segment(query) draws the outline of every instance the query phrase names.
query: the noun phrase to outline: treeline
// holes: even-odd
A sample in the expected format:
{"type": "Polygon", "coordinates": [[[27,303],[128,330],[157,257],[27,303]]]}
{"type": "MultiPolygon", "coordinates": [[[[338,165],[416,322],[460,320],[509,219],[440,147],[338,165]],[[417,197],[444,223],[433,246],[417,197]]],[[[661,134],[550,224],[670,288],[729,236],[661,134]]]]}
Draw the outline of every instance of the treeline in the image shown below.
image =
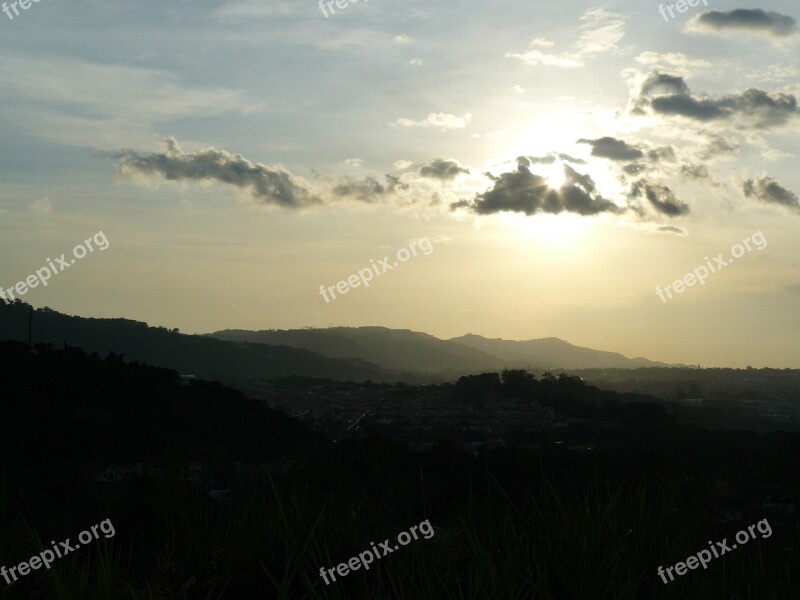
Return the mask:
{"type": "Polygon", "coordinates": [[[213,382],[182,379],[177,372],[134,362],[126,363],[123,357],[112,352],[103,358],[76,348],[54,349],[51,345],[39,344],[32,348],[18,342],[1,342],[0,347],[0,376],[3,392],[0,396],[0,456],[5,458],[6,466],[21,475],[35,472],[38,478],[44,469],[57,471],[83,464],[121,463],[182,464],[190,460],[220,462],[236,460],[257,461],[323,445],[321,437],[299,421],[258,401],[245,398],[241,393],[213,382]]]}
{"type": "Polygon", "coordinates": [[[531,372],[521,369],[510,369],[497,373],[487,373],[461,377],[455,385],[455,391],[459,398],[475,408],[483,408],[500,399],[520,401],[529,405],[534,402],[553,408],[558,416],[574,418],[603,418],[612,419],[628,425],[643,424],[668,427],[674,425],[675,419],[654,397],[631,393],[622,394],[588,385],[580,377],[563,373],[556,376],[548,371],[539,379],[531,372]]]}

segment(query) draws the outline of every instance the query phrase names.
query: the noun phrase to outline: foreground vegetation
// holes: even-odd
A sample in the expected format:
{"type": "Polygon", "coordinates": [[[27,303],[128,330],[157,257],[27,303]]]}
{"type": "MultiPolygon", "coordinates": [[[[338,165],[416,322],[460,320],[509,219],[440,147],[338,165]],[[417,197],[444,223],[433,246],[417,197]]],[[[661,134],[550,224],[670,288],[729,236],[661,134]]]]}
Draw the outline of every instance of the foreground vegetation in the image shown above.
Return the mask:
{"type": "MultiPolygon", "coordinates": [[[[358,599],[595,599],[800,598],[800,534],[796,517],[771,522],[773,536],[756,539],[665,586],[656,568],[670,566],[707,547],[708,540],[731,540],[739,528],[716,524],[708,515],[708,490],[715,485],[709,473],[721,473],[741,489],[778,481],[791,502],[800,488],[795,462],[800,442],[796,434],[763,436],[686,429],[642,412],[643,421],[632,421],[596,452],[577,453],[545,438],[525,449],[504,448],[474,456],[442,441],[424,453],[412,453],[400,442],[381,437],[350,437],[333,445],[286,416],[215,384],[185,384],[171,372],[125,363],[116,355],[101,360],[73,349],[1,345],[4,390],[0,436],[0,565],[15,566],[56,541],[72,538],[92,524],[110,518],[117,532],[114,538],[97,540],[0,590],[0,600],[139,599],[143,600],[358,599]],[[150,474],[113,484],[95,484],[90,475],[107,461],[141,458],[173,468],[195,459],[206,465],[199,483],[150,474]],[[418,540],[326,586],[318,571],[333,567],[426,519],[436,528],[433,538],[418,540]],[[226,463],[240,457],[259,467],[232,479],[230,501],[210,497],[226,463]],[[294,456],[296,466],[286,474],[264,470],[272,458],[294,456]]],[[[557,401],[568,411],[586,411],[584,405],[565,395],[557,401]]]]}

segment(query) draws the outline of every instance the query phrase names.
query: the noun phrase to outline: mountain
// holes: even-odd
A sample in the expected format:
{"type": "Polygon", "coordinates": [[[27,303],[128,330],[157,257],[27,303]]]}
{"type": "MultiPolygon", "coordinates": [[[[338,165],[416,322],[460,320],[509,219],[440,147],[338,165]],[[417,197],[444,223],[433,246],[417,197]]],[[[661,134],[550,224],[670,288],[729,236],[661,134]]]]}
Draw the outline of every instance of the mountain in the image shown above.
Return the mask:
{"type": "Polygon", "coordinates": [[[30,305],[18,301],[8,305],[0,302],[0,340],[27,341],[29,317],[33,317],[32,338],[34,343],[75,346],[104,356],[111,352],[124,355],[127,361],[138,361],[203,378],[273,379],[292,375],[341,380],[418,383],[432,379],[453,379],[463,375],[500,370],[506,367],[527,367],[545,369],[629,368],[667,365],[642,358],[629,359],[619,354],[577,347],[556,338],[521,341],[490,339],[472,334],[449,340],[443,340],[422,332],[381,327],[338,327],[320,329],[248,331],[228,330],[206,335],[188,335],[162,327],[150,327],[145,323],[123,318],[87,318],[66,315],[47,308],[33,310],[30,305]]]}
{"type": "Polygon", "coordinates": [[[86,318],[65,315],[47,308],[34,310],[27,303],[15,302],[9,305],[0,302],[0,341],[9,340],[27,342],[29,318],[32,314],[32,339],[34,343],[50,343],[58,347],[65,345],[79,347],[90,353],[96,352],[103,356],[111,352],[124,355],[126,361],[140,361],[154,366],[173,369],[181,373],[207,378],[223,375],[244,379],[277,378],[291,375],[361,381],[368,379],[384,382],[413,379],[407,374],[386,371],[373,364],[357,357],[347,358],[330,358],[311,351],[283,346],[252,343],[236,343],[199,335],[187,335],[161,327],[150,327],[146,323],[120,318],[86,318]]]}
{"type": "Polygon", "coordinates": [[[620,354],[575,346],[557,338],[548,338],[520,341],[486,338],[471,334],[448,340],[443,340],[425,333],[381,327],[334,327],[326,329],[270,330],[255,331],[237,330],[219,331],[208,335],[220,340],[284,345],[294,348],[310,350],[332,358],[361,358],[386,369],[441,375],[459,375],[500,370],[506,367],[528,367],[540,369],[623,368],[671,366],[643,358],[630,359],[620,354]]]}
{"type": "Polygon", "coordinates": [[[448,340],[466,347],[496,356],[510,366],[519,367],[532,367],[558,369],[613,368],[659,367],[672,366],[665,363],[651,361],[642,357],[628,358],[618,353],[597,350],[575,346],[558,338],[553,337],[520,341],[486,338],[472,333],[448,340]]]}
{"type": "Polygon", "coordinates": [[[280,344],[294,348],[314,351],[331,358],[358,358],[369,361],[385,369],[433,374],[452,374],[456,375],[502,369],[504,361],[489,353],[450,341],[442,340],[428,334],[404,329],[391,329],[383,327],[333,327],[325,329],[271,330],[254,331],[234,330],[219,331],[208,335],[220,340],[269,344],[280,344]]]}

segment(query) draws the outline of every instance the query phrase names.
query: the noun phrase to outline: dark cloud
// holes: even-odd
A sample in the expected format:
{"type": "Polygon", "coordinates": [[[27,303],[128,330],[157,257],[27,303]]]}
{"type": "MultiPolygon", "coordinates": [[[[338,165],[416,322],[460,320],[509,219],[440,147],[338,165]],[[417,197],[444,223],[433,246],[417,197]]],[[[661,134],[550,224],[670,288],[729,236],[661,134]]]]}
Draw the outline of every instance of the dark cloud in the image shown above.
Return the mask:
{"type": "Polygon", "coordinates": [[[654,71],[642,82],[639,92],[636,97],[632,99],[632,105],[631,110],[634,114],[643,115],[647,113],[645,109],[649,104],[649,97],[656,94],[677,95],[684,95],[690,93],[689,87],[682,77],[654,71]]]}
{"type": "Polygon", "coordinates": [[[118,174],[129,177],[156,177],[169,181],[216,182],[231,185],[245,192],[253,203],[293,208],[322,204],[327,201],[350,200],[367,203],[375,203],[400,190],[409,190],[409,184],[394,176],[386,174],[384,183],[371,176],[359,180],[348,176],[332,180],[317,173],[314,183],[294,175],[283,167],[255,163],[238,154],[212,148],[207,148],[194,152],[183,152],[175,138],[167,138],[163,143],[164,149],[162,153],[140,154],[129,150],[112,154],[118,161],[118,174]]]}
{"type": "Polygon", "coordinates": [[[753,198],[765,203],[778,204],[800,213],[800,200],[796,194],[778,184],[774,179],[766,175],[754,177],[743,182],[743,192],[747,198],[753,198]]]}
{"type": "Polygon", "coordinates": [[[701,149],[699,157],[704,160],[709,160],[729,156],[738,155],[740,146],[738,139],[734,137],[728,137],[714,136],[709,143],[701,149]]]}
{"type": "Polygon", "coordinates": [[[239,154],[232,154],[224,150],[209,148],[186,154],[173,137],[164,140],[164,152],[142,155],[132,151],[123,151],[114,155],[119,160],[118,173],[123,176],[156,176],[169,181],[215,181],[231,185],[247,192],[254,202],[292,208],[297,208],[322,202],[311,186],[303,179],[295,176],[280,166],[274,167],[251,162],[239,154]]]}
{"type": "Polygon", "coordinates": [[[687,232],[682,228],[676,226],[668,225],[662,225],[657,228],[657,231],[667,233],[672,233],[678,235],[685,236],[687,232]]]}
{"type": "Polygon", "coordinates": [[[676,161],[676,154],[672,146],[664,146],[653,149],[647,152],[647,156],[651,161],[656,162],[666,161],[671,162],[676,161]]]}
{"type": "Polygon", "coordinates": [[[554,152],[541,157],[519,157],[517,161],[523,160],[524,161],[528,161],[527,164],[553,164],[558,159],[564,162],[568,162],[574,164],[587,164],[583,159],[575,158],[566,154],[554,152]]]}
{"type": "Polygon", "coordinates": [[[455,160],[435,159],[420,167],[419,174],[423,177],[445,180],[451,180],[460,174],[469,174],[469,170],[461,165],[455,160]]]}
{"type": "Polygon", "coordinates": [[[641,96],[649,96],[655,94],[689,94],[690,90],[683,77],[668,74],[656,71],[650,74],[641,86],[641,96]]]}
{"type": "Polygon", "coordinates": [[[478,214],[492,214],[505,211],[523,213],[530,216],[539,213],[558,214],[564,212],[569,212],[587,216],[605,213],[620,213],[624,210],[600,195],[591,177],[579,173],[567,165],[563,165],[565,177],[563,185],[557,189],[550,188],[546,178],[530,171],[530,161],[520,156],[517,169],[497,176],[485,174],[495,183],[490,189],[478,195],[471,201],[463,200],[452,205],[452,208],[467,208],[478,214]]]}
{"type": "Polygon", "coordinates": [[[397,188],[404,189],[408,188],[407,184],[400,183],[399,178],[389,175],[385,175],[387,183],[385,185],[380,183],[376,178],[369,176],[359,180],[349,177],[341,177],[332,188],[333,195],[340,198],[347,198],[356,200],[361,202],[372,203],[377,202],[397,188]]]}
{"type": "Polygon", "coordinates": [[[724,110],[715,102],[709,99],[696,99],[690,95],[682,94],[674,94],[676,95],[659,96],[651,100],[650,106],[658,113],[669,115],[678,115],[701,121],[707,121],[725,118],[731,116],[730,111],[724,110]]]}
{"type": "Polygon", "coordinates": [[[373,203],[378,201],[390,191],[390,186],[385,186],[373,177],[366,177],[363,179],[354,179],[351,177],[343,177],[333,186],[332,191],[334,195],[340,198],[350,198],[363,202],[373,203]]]}
{"type": "Polygon", "coordinates": [[[682,164],[680,170],[681,175],[689,179],[709,179],[710,177],[707,167],[699,164],[682,164]]]}
{"type": "Polygon", "coordinates": [[[761,34],[774,39],[782,39],[798,34],[797,24],[792,17],[775,12],[769,12],[759,9],[736,9],[726,12],[713,10],[699,14],[689,21],[688,26],[691,30],[712,33],[750,33],[761,34]]]}
{"type": "Polygon", "coordinates": [[[592,146],[591,155],[617,161],[625,161],[636,160],[643,157],[644,153],[637,148],[621,140],[606,136],[604,137],[592,140],[588,139],[579,139],[576,143],[584,143],[592,146]]]}
{"type": "Polygon", "coordinates": [[[642,180],[637,182],[632,185],[629,198],[633,200],[645,198],[656,211],[670,217],[676,217],[685,215],[690,212],[689,206],[677,199],[669,187],[656,184],[652,184],[642,180]]]}
{"type": "Polygon", "coordinates": [[[647,170],[646,166],[639,163],[631,163],[621,168],[623,172],[629,175],[637,175],[647,170]]]}
{"type": "Polygon", "coordinates": [[[703,122],[740,120],[744,126],[754,129],[766,129],[783,125],[800,114],[795,96],[781,93],[771,95],[764,91],[754,88],[750,88],[741,93],[728,95],[717,99],[693,96],[683,78],[661,73],[652,73],[643,83],[637,97],[633,99],[633,113],[642,114],[648,106],[656,113],[667,116],[680,116],[693,120],[703,122]]]}
{"type": "Polygon", "coordinates": [[[585,160],[573,157],[569,155],[561,153],[556,153],[556,156],[565,162],[569,162],[575,164],[586,164],[585,160]]]}

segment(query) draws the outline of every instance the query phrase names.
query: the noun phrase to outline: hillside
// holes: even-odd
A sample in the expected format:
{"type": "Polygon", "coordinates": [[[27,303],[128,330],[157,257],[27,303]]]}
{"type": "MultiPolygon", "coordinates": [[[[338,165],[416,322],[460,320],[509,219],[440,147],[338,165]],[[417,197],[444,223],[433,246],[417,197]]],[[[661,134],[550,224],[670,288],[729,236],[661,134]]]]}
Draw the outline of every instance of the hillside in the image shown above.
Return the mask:
{"type": "Polygon", "coordinates": [[[285,345],[294,348],[314,351],[331,358],[361,358],[386,369],[424,373],[450,373],[459,375],[503,368],[503,361],[488,353],[449,341],[439,339],[426,333],[380,327],[334,327],[326,329],[279,330],[246,331],[242,330],[229,330],[212,333],[211,337],[221,340],[285,345]]]}
{"type": "MultiPolygon", "coordinates": [[[[275,378],[293,375],[349,380],[397,381],[403,374],[387,372],[364,360],[331,358],[306,350],[281,346],[235,343],[198,335],[187,335],[161,327],[151,327],[144,323],[122,318],[86,318],[67,315],[45,308],[33,311],[33,343],[50,343],[58,347],[67,345],[81,348],[90,353],[96,352],[103,356],[112,351],[124,355],[126,360],[143,362],[155,366],[174,369],[181,373],[210,378],[220,375],[246,379],[255,378],[275,378]]],[[[0,341],[9,340],[27,342],[29,317],[33,308],[27,304],[19,302],[6,305],[0,302],[0,341]]]]}
{"type": "Polygon", "coordinates": [[[487,353],[498,357],[510,366],[521,367],[568,369],[657,367],[669,365],[639,357],[631,359],[617,353],[597,350],[575,346],[565,341],[554,337],[521,341],[498,339],[489,339],[472,333],[449,340],[469,348],[487,353]]]}

